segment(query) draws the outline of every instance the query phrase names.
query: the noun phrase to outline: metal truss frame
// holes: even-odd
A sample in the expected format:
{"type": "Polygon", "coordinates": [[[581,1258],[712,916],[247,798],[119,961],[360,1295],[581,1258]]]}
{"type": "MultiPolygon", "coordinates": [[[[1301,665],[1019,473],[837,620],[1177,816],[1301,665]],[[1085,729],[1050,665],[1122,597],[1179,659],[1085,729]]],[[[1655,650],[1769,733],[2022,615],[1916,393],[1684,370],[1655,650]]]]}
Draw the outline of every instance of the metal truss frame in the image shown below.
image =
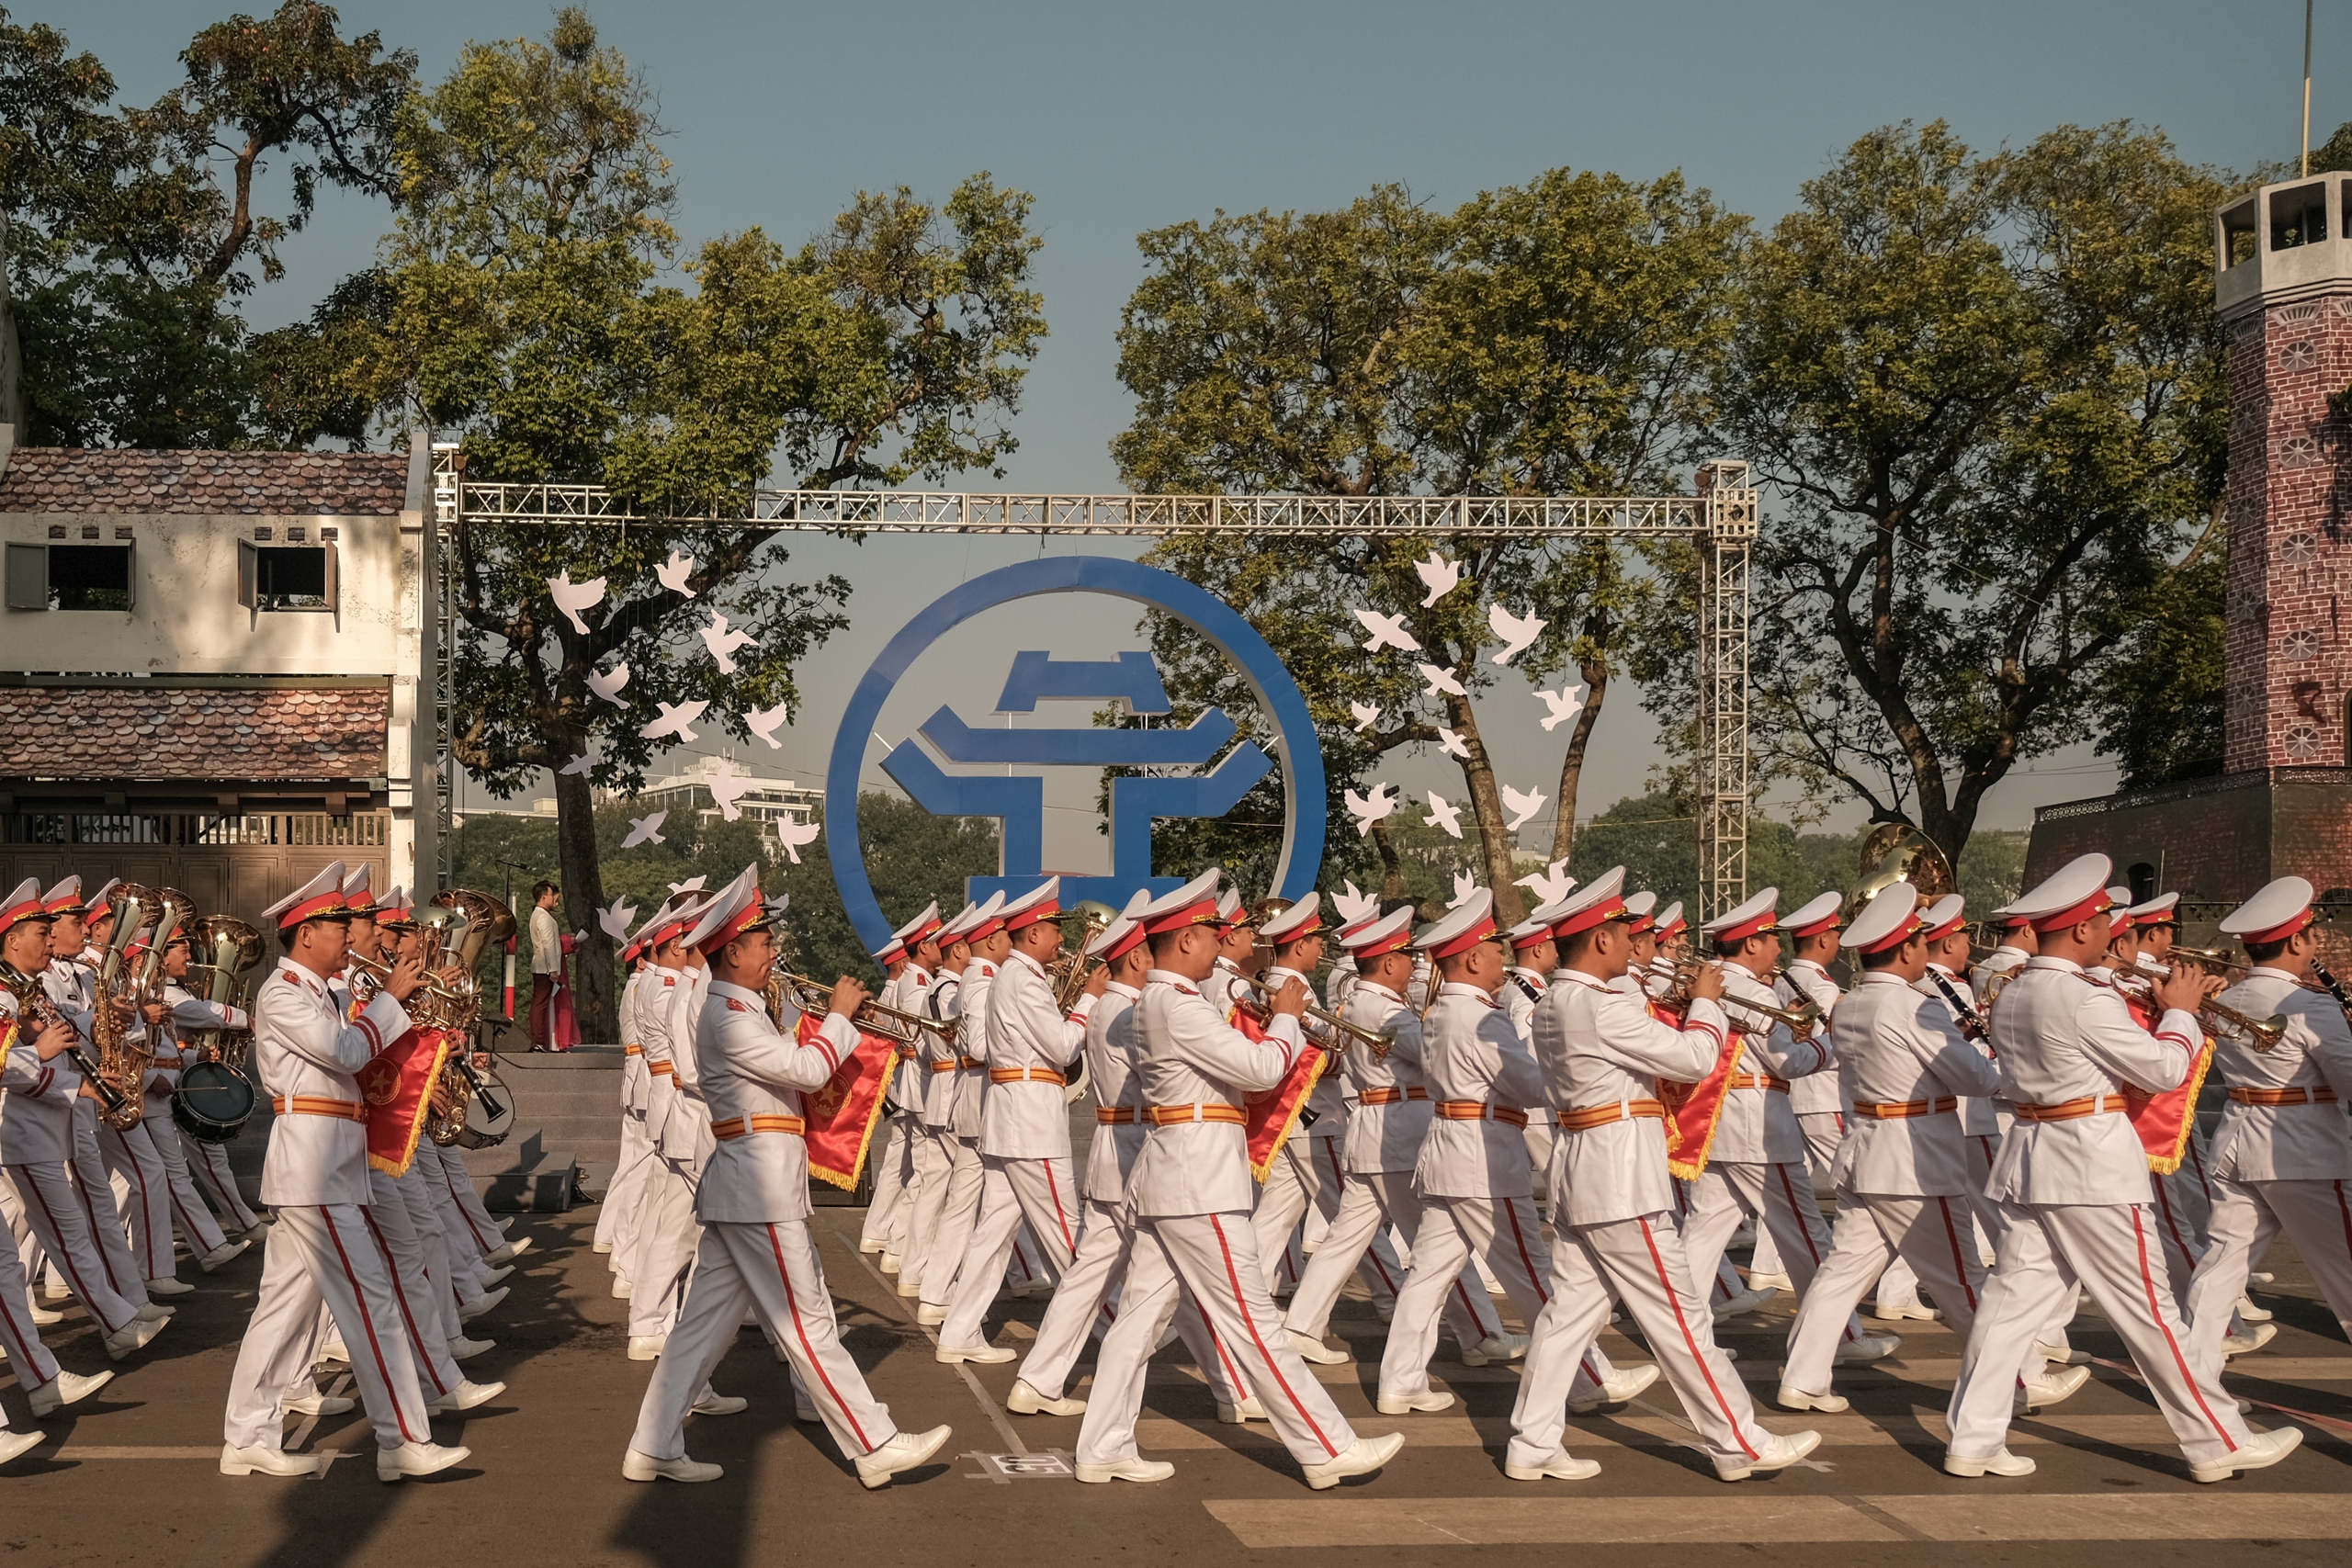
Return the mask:
{"type": "Polygon", "coordinates": [[[1484,497],[1261,495],[1013,494],[941,491],[755,490],[743,507],[689,516],[644,513],[600,485],[481,483],[465,479],[458,444],[435,443],[433,520],[426,543],[426,574],[435,590],[435,636],[427,640],[434,677],[436,788],[443,876],[447,877],[456,763],[450,750],[456,695],[447,651],[455,640],[453,554],[440,541],[466,525],[760,528],[842,534],[964,534],[1150,538],[1226,534],[1252,537],[1339,538],[1372,535],[1691,539],[1699,552],[1697,813],[1702,919],[1746,899],[1750,759],[1748,710],[1749,576],[1759,509],[1747,462],[1717,459],[1700,467],[1696,495],[1651,497],[1484,497]]]}

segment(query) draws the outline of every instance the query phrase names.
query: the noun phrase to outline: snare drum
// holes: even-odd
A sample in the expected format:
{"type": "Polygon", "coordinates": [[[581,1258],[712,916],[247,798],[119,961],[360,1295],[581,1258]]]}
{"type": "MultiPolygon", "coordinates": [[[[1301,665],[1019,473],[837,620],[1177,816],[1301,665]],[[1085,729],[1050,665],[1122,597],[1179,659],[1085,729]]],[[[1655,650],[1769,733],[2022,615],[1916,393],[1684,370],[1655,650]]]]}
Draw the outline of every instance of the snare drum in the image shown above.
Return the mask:
{"type": "Polygon", "coordinates": [[[223,1063],[199,1061],[182,1069],[179,1085],[172,1096],[172,1115],[175,1123],[194,1139],[215,1144],[234,1140],[254,1110],[257,1097],[250,1081],[223,1063]]]}

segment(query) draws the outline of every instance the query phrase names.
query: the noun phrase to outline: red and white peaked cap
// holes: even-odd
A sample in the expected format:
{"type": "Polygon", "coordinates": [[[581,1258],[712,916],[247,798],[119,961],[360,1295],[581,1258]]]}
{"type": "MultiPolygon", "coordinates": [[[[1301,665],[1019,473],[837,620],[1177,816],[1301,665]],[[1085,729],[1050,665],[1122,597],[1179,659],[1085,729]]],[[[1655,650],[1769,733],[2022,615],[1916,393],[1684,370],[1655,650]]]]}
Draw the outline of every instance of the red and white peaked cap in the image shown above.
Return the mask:
{"type": "Polygon", "coordinates": [[[1995,914],[1999,917],[2014,917],[2042,933],[2066,930],[2112,908],[2115,902],[2107,885],[2112,863],[2107,854],[2093,852],[2078,857],[1995,914]]]}
{"type": "Polygon", "coordinates": [[[341,861],[330,862],[303,885],[264,911],[265,918],[272,919],[280,931],[290,930],[311,919],[344,919],[349,918],[342,889],[346,868],[341,861]]]}
{"type": "Polygon", "coordinates": [[[2271,881],[2220,922],[2220,931],[2250,945],[2284,941],[2310,926],[2314,919],[2312,884],[2301,877],[2290,875],[2271,881]]]}
{"type": "Polygon", "coordinates": [[[1497,926],[1492,914],[1492,889],[1480,887],[1432,924],[1418,939],[1415,945],[1434,960],[1455,956],[1469,952],[1482,942],[1497,938],[1497,926]]]}
{"type": "Polygon", "coordinates": [[[1924,927],[1917,910],[1917,889],[1908,882],[1895,882],[1880,890],[1857,914],[1841,935],[1840,945],[1850,952],[1872,954],[1902,944],[1924,927]]]}

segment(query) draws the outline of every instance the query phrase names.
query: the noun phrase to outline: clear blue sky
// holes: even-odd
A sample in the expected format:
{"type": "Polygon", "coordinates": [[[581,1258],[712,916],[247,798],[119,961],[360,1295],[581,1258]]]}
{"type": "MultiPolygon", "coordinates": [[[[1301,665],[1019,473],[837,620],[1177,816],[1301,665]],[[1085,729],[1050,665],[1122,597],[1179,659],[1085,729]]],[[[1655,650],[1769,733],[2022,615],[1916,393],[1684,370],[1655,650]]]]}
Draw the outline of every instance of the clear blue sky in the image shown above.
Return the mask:
{"type": "MultiPolygon", "coordinates": [[[[646,70],[662,99],[687,242],[756,223],[790,243],[820,228],[855,189],[904,184],[935,196],[977,168],[1034,193],[1045,246],[1038,275],[1053,332],[1030,378],[1008,489],[1115,489],[1105,446],[1129,411],[1114,375],[1117,311],[1140,275],[1133,240],[1144,229],[1225,209],[1329,208],[1392,180],[1442,206],[1566,164],[1647,178],[1673,168],[1766,224],[1851,140],[1880,123],[1943,118],[1978,146],[2023,141],[2055,125],[2130,118],[2164,127],[2188,157],[2235,169],[2293,153],[2298,131],[2302,6],[2292,0],[1905,4],[1309,4],[1206,0],[1178,6],[934,3],[814,6],[682,3],[591,6],[605,36],[646,70]]],[[[112,0],[102,6],[28,5],[16,18],[51,21],[106,61],[131,98],[152,97],[176,79],[175,51],[225,4],[112,0]]],[[[817,660],[791,751],[804,778],[818,771],[837,714],[821,688],[854,678],[922,591],[891,546],[817,549],[828,567],[843,555],[859,587],[859,627],[817,660]]],[[[507,0],[345,4],[345,22],[418,51],[428,80],[446,71],[467,39],[544,33],[552,7],[507,0]]],[[[303,313],[337,276],[363,263],[385,220],[381,208],[330,195],[315,229],[285,246],[289,276],[253,304],[257,326],[303,313]]],[[[2313,140],[2352,115],[2352,3],[2319,7],[2313,140]]],[[[2113,774],[2071,753],[1997,791],[1987,825],[2024,825],[2034,804],[2102,792],[2113,774]]],[[[1638,787],[1655,752],[1648,727],[1626,703],[1586,784],[1586,814],[1638,787]]],[[[1504,761],[1532,780],[1558,761],[1532,724],[1504,761]]],[[[1119,636],[1127,617],[1108,615],[1069,627],[1071,656],[1119,636]]],[[[1003,671],[1000,660],[967,694],[950,676],[947,690],[968,714],[987,708],[1003,671]]],[[[920,583],[951,586],[964,569],[960,547],[920,564],[920,583]]],[[[1425,770],[1429,784],[1459,779],[1450,764],[1425,770]]],[[[982,544],[974,570],[1006,552],[982,544]]]]}

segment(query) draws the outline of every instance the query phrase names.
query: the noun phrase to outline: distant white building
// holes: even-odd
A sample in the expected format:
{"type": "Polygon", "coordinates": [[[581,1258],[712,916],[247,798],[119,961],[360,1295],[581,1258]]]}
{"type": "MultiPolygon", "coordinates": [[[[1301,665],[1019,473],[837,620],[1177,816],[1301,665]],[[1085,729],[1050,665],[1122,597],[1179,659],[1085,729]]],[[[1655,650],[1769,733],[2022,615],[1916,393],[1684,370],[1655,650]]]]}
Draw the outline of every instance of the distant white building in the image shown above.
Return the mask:
{"type": "MultiPolygon", "coordinates": [[[[634,807],[647,811],[666,810],[676,816],[690,810],[705,821],[724,816],[708,784],[723,761],[732,769],[733,760],[702,756],[684,773],[670,774],[624,797],[615,792],[599,790],[598,800],[627,798],[634,807]]],[[[801,785],[792,779],[762,776],[737,772],[732,774],[738,785],[749,785],[734,797],[740,816],[762,823],[766,836],[774,840],[773,825],[780,822],[807,823],[821,810],[824,792],[820,788],[801,785]]]]}

